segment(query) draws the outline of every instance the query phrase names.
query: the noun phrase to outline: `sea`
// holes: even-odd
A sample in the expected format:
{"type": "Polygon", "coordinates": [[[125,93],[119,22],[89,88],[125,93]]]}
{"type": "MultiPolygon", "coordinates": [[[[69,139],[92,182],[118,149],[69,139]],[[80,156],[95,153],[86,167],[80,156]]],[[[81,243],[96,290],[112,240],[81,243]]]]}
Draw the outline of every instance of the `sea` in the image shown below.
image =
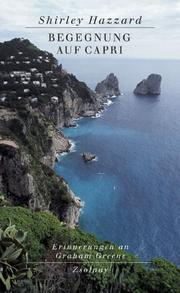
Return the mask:
{"type": "Polygon", "coordinates": [[[55,167],[56,173],[63,176],[77,196],[79,196],[84,203],[79,222],[80,228],[95,235],[98,239],[110,241],[120,245],[128,245],[128,251],[138,256],[143,263],[153,258],[164,258],[180,265],[180,60],[157,60],[105,59],[101,58],[87,59],[66,59],[62,62],[64,68],[76,75],[78,79],[85,81],[92,89],[112,71],[118,78],[122,95],[110,100],[105,106],[105,110],[95,117],[78,119],[76,128],[64,128],[63,132],[71,141],[72,145],[70,154],[61,156],[55,167]],[[152,73],[162,74],[162,91],[160,96],[134,96],[133,91],[137,83],[152,73]],[[96,155],[96,159],[86,164],[82,158],[82,152],[90,152],[96,155]]]}

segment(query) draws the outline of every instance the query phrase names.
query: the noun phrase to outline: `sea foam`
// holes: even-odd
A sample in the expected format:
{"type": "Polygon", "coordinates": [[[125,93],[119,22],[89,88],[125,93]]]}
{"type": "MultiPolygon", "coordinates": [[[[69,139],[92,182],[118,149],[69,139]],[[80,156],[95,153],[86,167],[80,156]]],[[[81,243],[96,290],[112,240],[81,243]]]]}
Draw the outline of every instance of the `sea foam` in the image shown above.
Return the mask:
{"type": "Polygon", "coordinates": [[[70,147],[69,151],[72,152],[76,152],[76,145],[75,141],[71,140],[69,140],[71,146],[70,147]]]}
{"type": "Polygon", "coordinates": [[[111,100],[107,100],[107,102],[103,103],[107,106],[111,106],[109,105],[113,104],[113,101],[111,100]]]}

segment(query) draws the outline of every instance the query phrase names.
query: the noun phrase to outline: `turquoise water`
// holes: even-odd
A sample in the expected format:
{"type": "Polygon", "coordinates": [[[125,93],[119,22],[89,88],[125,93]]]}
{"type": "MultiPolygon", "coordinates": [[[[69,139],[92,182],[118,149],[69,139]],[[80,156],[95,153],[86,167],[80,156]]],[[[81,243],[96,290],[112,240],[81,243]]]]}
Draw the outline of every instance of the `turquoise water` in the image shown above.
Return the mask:
{"type": "MultiPolygon", "coordinates": [[[[109,70],[104,73],[115,72],[120,80],[121,89],[124,95],[116,98],[110,106],[103,112],[101,117],[96,119],[90,118],[84,118],[78,121],[79,127],[75,128],[63,129],[64,133],[75,143],[74,151],[62,158],[55,168],[57,173],[64,176],[73,190],[85,203],[80,219],[80,227],[87,231],[95,234],[100,239],[105,239],[121,245],[129,245],[129,251],[134,253],[140,257],[143,262],[153,257],[164,257],[179,264],[180,246],[180,215],[179,211],[180,203],[180,95],[179,75],[176,68],[180,67],[180,62],[160,61],[136,61],[124,61],[119,65],[121,72],[109,62],[109,70]],[[162,93],[160,97],[137,97],[132,94],[132,90],[137,82],[147,75],[147,72],[159,73],[163,76],[162,93]],[[82,160],[81,155],[85,150],[97,154],[98,160],[87,164],[82,160]],[[127,80],[128,70],[133,66],[136,70],[136,75],[130,72],[127,80]],[[122,68],[124,68],[124,74],[122,74],[122,68]]],[[[83,73],[84,80],[90,84],[95,81],[89,77],[89,69],[83,73]]],[[[100,76],[107,69],[101,68],[100,76]]],[[[66,67],[73,71],[73,62],[70,68],[66,67]]]]}

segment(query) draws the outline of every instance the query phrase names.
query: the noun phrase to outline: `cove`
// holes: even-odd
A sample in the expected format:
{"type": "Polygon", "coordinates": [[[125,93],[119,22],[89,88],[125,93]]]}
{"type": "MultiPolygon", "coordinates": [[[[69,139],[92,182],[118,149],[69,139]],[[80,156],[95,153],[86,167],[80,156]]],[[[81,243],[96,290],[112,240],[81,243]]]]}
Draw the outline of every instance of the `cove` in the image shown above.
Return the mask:
{"type": "Polygon", "coordinates": [[[70,138],[75,144],[74,152],[62,157],[55,167],[57,173],[64,177],[74,192],[84,201],[85,205],[82,211],[79,224],[82,229],[96,235],[99,239],[111,241],[120,246],[128,246],[128,251],[134,253],[143,261],[147,261],[155,257],[164,257],[176,263],[179,263],[180,247],[179,219],[180,159],[179,153],[180,145],[180,124],[179,111],[180,107],[178,75],[175,70],[172,62],[163,63],[159,61],[153,62],[126,61],[123,65],[124,70],[120,82],[124,87],[124,95],[116,99],[102,114],[98,119],[84,118],[78,121],[79,127],[63,129],[64,134],[70,138]],[[158,97],[137,97],[129,90],[135,83],[131,81],[131,75],[123,81],[123,75],[131,68],[138,68],[138,64],[140,69],[136,70],[138,81],[140,76],[146,76],[148,66],[152,72],[159,72],[163,75],[162,94],[158,97]],[[87,164],[82,160],[81,153],[90,151],[98,157],[97,161],[87,164]]]}

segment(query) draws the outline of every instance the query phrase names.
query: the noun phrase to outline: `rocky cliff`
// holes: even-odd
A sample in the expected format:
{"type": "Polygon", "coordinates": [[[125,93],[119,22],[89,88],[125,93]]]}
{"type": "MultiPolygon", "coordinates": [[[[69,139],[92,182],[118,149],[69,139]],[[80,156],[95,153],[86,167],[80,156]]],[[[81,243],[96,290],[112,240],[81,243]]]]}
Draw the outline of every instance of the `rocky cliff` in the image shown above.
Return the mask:
{"type": "Polygon", "coordinates": [[[77,80],[75,76],[66,74],[65,76],[61,77],[61,82],[64,86],[64,90],[62,91],[61,95],[57,94],[58,100],[54,101],[50,100],[46,103],[42,103],[39,107],[40,111],[49,119],[54,122],[57,128],[65,126],[68,127],[73,125],[73,119],[82,116],[91,116],[95,115],[98,111],[100,107],[100,103],[99,103],[95,93],[87,87],[84,83],[77,80]]]}
{"type": "Polygon", "coordinates": [[[117,77],[112,73],[110,73],[104,80],[97,84],[95,90],[97,94],[103,97],[109,97],[116,96],[120,95],[119,83],[117,77]]]}
{"type": "Polygon", "coordinates": [[[82,205],[80,199],[75,196],[64,179],[56,176],[53,170],[55,160],[57,153],[68,151],[70,147],[70,143],[58,129],[59,127],[72,125],[73,119],[79,116],[86,116],[93,115],[99,110],[100,102],[96,94],[87,87],[85,83],[78,81],[74,75],[68,74],[51,54],[40,50],[27,40],[21,39],[14,39],[14,40],[0,44],[0,191],[7,196],[9,201],[14,205],[19,205],[28,207],[34,210],[50,210],[57,214],[60,220],[64,221],[71,227],[77,224],[79,216],[79,212],[82,205]]]}
{"type": "Polygon", "coordinates": [[[73,122],[73,119],[79,116],[85,116],[94,115],[99,110],[100,104],[95,93],[84,83],[79,81],[74,75],[68,74],[50,53],[40,50],[27,40],[21,39],[14,39],[10,41],[0,44],[0,85],[1,89],[0,94],[0,102],[6,104],[13,98],[17,100],[19,99],[23,103],[28,103],[35,109],[37,109],[43,113],[56,127],[71,126],[73,122]]]}
{"type": "Polygon", "coordinates": [[[66,151],[69,147],[69,141],[60,133],[58,133],[54,126],[39,113],[34,111],[30,108],[26,107],[16,110],[1,107],[0,110],[0,191],[7,196],[8,200],[14,205],[19,205],[31,208],[33,210],[50,210],[57,214],[60,220],[65,222],[72,227],[78,222],[79,213],[81,206],[80,199],[75,196],[63,179],[56,176],[53,170],[56,152],[66,151]]]}
{"type": "Polygon", "coordinates": [[[139,95],[160,95],[161,91],[161,79],[162,81],[161,75],[157,74],[150,74],[147,79],[143,79],[140,83],[138,83],[134,91],[134,94],[139,95]]]}
{"type": "Polygon", "coordinates": [[[0,191],[7,196],[9,201],[14,205],[20,205],[28,207],[34,210],[50,210],[57,214],[59,219],[67,223],[68,225],[73,226],[78,222],[79,213],[81,206],[81,200],[75,196],[63,179],[56,176],[53,170],[55,159],[58,153],[68,151],[70,147],[70,143],[59,130],[60,127],[74,125],[74,118],[81,116],[91,116],[96,114],[99,109],[103,107],[104,95],[112,96],[120,94],[118,81],[114,74],[110,74],[97,88],[98,94],[89,89],[85,83],[81,82],[73,75],[66,72],[53,56],[53,55],[45,51],[40,50],[27,40],[21,39],[15,39],[0,44],[0,171],[0,191]]]}

